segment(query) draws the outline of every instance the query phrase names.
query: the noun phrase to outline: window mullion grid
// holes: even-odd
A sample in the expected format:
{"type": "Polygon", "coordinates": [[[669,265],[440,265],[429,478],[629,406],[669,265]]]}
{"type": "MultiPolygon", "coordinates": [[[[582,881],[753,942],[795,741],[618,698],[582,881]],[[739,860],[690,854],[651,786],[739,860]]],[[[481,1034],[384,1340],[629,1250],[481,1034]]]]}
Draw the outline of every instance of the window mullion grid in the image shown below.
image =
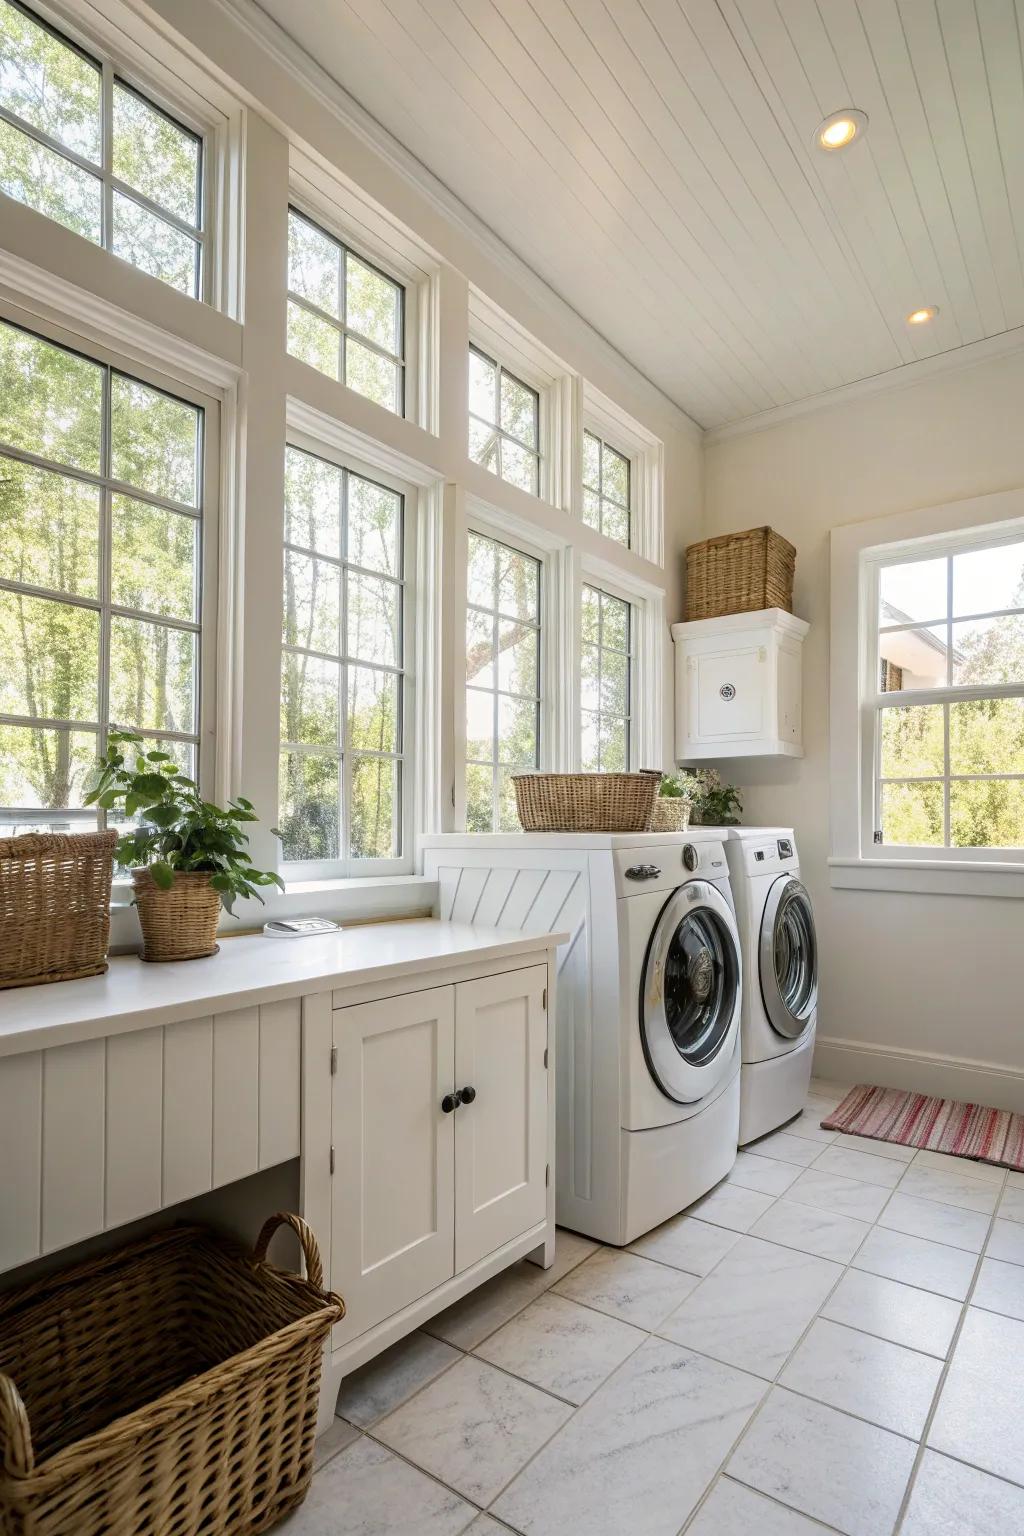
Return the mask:
{"type": "MultiPolygon", "coordinates": [[[[101,448],[101,472],[104,480],[100,490],[99,568],[100,630],[98,694],[98,728],[97,739],[100,757],[107,751],[109,728],[110,694],[112,568],[112,496],[109,483],[112,466],[112,429],[111,368],[104,365],[102,377],[101,448]]],[[[107,823],[106,812],[98,807],[98,827],[105,828],[107,823]]]]}
{"type": "Polygon", "coordinates": [[[102,66],[101,89],[102,196],[102,211],[101,244],[108,251],[113,251],[113,90],[114,76],[113,67],[109,60],[104,60],[102,66]]]}
{"type": "MultiPolygon", "coordinates": [[[[70,164],[92,176],[95,180],[103,180],[102,149],[100,163],[92,162],[44,130],[28,122],[4,106],[0,103],[0,121],[4,121],[31,140],[48,149],[70,164]]],[[[103,109],[103,92],[101,79],[101,114],[103,109]]],[[[103,140],[104,126],[101,118],[101,145],[103,140]]]]}
{"type": "MultiPolygon", "coordinates": [[[[492,831],[497,832],[500,826],[499,805],[499,790],[501,747],[499,730],[500,716],[499,663],[500,623],[497,598],[492,615],[493,690],[492,711],[493,748],[492,753],[493,760],[491,778],[491,813],[492,831]]],[[[498,560],[498,549],[495,545],[494,559],[498,560]]]]}
{"type": "MultiPolygon", "coordinates": [[[[343,874],[347,877],[352,873],[351,824],[350,810],[352,786],[350,753],[348,692],[349,686],[349,663],[347,658],[348,606],[348,564],[349,471],[343,467],[341,477],[341,502],[339,522],[339,534],[341,558],[338,648],[339,664],[338,678],[339,698],[339,849],[343,874]]],[[[343,248],[339,247],[339,281],[344,282],[343,248]]]]}

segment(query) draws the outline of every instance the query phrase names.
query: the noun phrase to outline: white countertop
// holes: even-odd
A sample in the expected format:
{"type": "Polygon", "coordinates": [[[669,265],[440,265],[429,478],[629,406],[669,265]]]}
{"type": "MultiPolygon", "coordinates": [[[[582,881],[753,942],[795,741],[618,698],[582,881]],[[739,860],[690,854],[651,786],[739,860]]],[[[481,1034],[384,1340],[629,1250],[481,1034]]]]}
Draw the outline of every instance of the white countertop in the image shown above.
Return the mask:
{"type": "Polygon", "coordinates": [[[462,963],[497,960],[555,948],[568,934],[507,931],[429,919],[358,926],[321,937],[280,939],[260,935],[221,939],[219,955],[197,961],[145,964],[134,956],[113,957],[106,975],[78,980],[0,991],[0,1057],[306,994],[416,976],[462,963]]]}

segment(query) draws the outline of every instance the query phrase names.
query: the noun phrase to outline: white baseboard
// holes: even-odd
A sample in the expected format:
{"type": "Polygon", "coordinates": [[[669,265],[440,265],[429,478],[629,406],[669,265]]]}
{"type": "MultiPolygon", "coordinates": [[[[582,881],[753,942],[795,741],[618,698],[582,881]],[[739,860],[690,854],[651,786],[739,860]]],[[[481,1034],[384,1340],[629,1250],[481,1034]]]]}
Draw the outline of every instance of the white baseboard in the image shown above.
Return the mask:
{"type": "Polygon", "coordinates": [[[858,1083],[908,1090],[961,1100],[995,1108],[1024,1113],[1024,1070],[965,1058],[949,1057],[873,1043],[819,1035],[816,1041],[813,1064],[814,1075],[828,1080],[852,1085],[858,1083]]]}

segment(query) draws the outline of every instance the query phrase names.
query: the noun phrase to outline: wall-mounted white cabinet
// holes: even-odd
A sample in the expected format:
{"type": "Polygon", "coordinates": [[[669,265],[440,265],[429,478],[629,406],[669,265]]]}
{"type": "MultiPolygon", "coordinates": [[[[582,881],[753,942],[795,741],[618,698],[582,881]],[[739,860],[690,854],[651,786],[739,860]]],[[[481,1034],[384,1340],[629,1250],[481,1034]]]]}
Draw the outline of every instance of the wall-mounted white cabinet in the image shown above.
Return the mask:
{"type": "Polygon", "coordinates": [[[803,756],[801,703],[802,645],[810,625],[786,611],[775,608],[673,625],[672,634],[675,647],[675,679],[676,757],[681,763],[711,758],[783,755],[797,757],[803,756]]]}

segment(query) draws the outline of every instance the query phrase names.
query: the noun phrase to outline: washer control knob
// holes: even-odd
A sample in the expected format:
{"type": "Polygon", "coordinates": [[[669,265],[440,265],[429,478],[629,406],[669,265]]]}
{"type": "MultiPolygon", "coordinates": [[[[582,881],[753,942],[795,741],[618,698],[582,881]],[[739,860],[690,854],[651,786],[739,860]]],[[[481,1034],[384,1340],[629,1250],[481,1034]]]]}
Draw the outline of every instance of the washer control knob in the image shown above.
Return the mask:
{"type": "Polygon", "coordinates": [[[683,864],[687,871],[692,872],[698,868],[699,860],[699,856],[696,849],[693,845],[688,844],[683,847],[682,860],[683,864]]]}
{"type": "Polygon", "coordinates": [[[626,868],[625,877],[630,880],[643,881],[658,878],[661,874],[661,868],[652,864],[643,864],[626,868]]]}

